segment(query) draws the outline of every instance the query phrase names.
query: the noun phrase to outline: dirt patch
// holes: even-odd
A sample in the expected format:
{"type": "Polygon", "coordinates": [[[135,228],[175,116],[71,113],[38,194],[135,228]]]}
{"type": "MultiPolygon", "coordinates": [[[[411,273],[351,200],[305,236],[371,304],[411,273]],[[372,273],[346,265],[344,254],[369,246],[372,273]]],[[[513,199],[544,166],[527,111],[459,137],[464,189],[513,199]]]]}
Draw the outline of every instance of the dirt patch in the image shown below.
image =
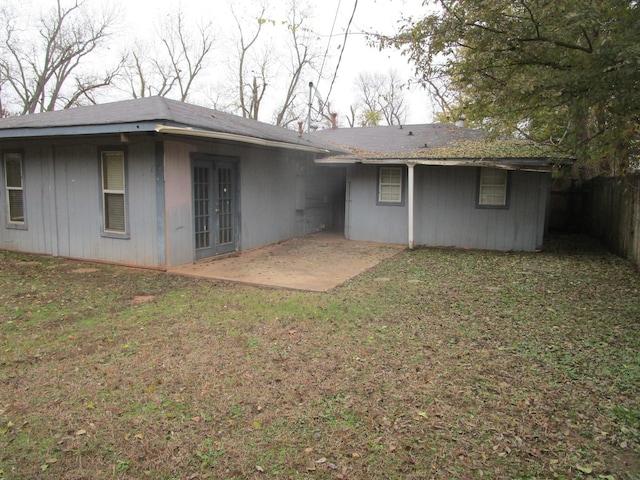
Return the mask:
{"type": "Polygon", "coordinates": [[[154,295],[138,295],[140,296],[135,296],[129,300],[129,304],[135,305],[147,303],[152,301],[157,297],[154,295]]]}
{"type": "Polygon", "coordinates": [[[400,245],[350,241],[339,234],[328,232],[321,232],[244,252],[236,256],[204,261],[172,268],[169,272],[189,276],[230,281],[243,284],[278,287],[298,290],[317,291],[327,291],[341,284],[403,250],[404,246],[400,245]]]}
{"type": "Polygon", "coordinates": [[[70,271],[73,273],[84,274],[99,272],[98,271],[100,270],[96,268],[78,268],[70,271]]]}

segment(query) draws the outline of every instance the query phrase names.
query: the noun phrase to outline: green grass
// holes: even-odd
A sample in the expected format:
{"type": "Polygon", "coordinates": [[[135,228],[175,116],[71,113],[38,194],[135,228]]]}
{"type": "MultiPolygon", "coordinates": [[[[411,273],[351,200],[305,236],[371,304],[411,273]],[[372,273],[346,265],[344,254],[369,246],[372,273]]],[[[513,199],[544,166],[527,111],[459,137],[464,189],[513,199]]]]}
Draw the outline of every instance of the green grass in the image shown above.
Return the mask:
{"type": "Polygon", "coordinates": [[[633,266],[583,237],[549,238],[546,252],[533,254],[431,249],[404,252],[327,294],[254,288],[171,276],[160,273],[0,252],[0,479],[220,478],[347,479],[355,478],[638,479],[640,444],[640,276],[633,266]]]}

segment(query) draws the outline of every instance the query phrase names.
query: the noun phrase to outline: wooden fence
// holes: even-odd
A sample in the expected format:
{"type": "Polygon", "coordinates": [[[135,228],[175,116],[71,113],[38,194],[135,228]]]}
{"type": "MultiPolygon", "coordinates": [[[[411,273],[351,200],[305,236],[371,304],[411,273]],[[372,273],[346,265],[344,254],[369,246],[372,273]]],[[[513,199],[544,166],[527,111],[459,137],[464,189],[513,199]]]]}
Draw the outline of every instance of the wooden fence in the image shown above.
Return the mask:
{"type": "Polygon", "coordinates": [[[631,259],[636,265],[640,265],[640,173],[623,177],[606,178],[598,177],[590,180],[586,186],[587,190],[585,197],[585,218],[589,233],[600,240],[615,253],[623,257],[631,259]]]}

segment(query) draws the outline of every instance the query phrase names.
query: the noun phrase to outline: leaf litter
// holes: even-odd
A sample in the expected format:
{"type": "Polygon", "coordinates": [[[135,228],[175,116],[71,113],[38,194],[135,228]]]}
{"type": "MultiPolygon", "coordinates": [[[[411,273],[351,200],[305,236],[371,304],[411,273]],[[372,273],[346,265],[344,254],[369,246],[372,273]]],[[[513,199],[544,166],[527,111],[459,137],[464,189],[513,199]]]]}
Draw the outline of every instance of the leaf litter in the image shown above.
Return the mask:
{"type": "Polygon", "coordinates": [[[404,252],[327,294],[269,290],[175,277],[164,274],[100,265],[90,275],[72,276],[74,268],[94,268],[77,262],[0,252],[0,464],[4,478],[319,478],[637,478],[640,431],[640,340],[637,333],[640,310],[640,280],[637,270],[584,237],[549,238],[547,251],[535,254],[426,249],[404,252]],[[130,302],[135,297],[153,298],[152,302],[130,302]]]}

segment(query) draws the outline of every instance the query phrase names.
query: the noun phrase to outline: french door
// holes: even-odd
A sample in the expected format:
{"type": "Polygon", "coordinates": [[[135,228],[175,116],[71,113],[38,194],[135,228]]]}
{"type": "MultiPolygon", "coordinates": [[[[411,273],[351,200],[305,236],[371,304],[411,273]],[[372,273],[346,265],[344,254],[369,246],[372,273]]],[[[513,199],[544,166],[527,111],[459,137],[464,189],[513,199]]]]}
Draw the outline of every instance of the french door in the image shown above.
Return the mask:
{"type": "Polygon", "coordinates": [[[231,159],[222,157],[198,155],[194,157],[192,165],[194,232],[196,259],[232,252],[237,249],[237,211],[236,162],[231,159]]]}

